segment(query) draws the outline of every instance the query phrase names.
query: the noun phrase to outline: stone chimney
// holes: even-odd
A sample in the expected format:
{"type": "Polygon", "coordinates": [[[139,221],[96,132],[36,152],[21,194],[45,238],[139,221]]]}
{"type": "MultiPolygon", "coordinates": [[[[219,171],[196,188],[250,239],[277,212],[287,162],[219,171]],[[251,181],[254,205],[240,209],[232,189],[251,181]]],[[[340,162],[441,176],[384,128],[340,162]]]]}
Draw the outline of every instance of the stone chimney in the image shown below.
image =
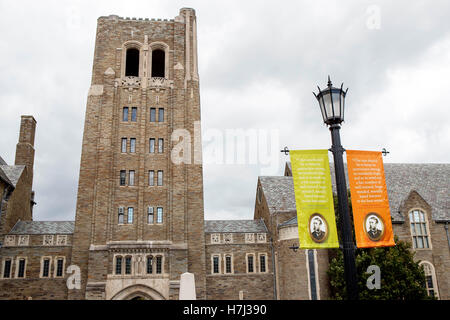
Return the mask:
{"type": "Polygon", "coordinates": [[[22,115],[21,120],[19,140],[16,147],[15,161],[15,165],[26,165],[28,173],[32,176],[33,170],[35,150],[34,147],[35,132],[36,126],[36,121],[33,116],[26,115],[22,115]]]}

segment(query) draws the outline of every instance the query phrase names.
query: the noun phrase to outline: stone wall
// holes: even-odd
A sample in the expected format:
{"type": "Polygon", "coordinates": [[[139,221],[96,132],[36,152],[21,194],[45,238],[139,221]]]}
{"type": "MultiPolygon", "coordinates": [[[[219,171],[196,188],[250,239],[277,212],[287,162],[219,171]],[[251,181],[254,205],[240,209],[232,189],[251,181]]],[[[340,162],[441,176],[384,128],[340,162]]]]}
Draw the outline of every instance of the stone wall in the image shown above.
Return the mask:
{"type": "Polygon", "coordinates": [[[68,275],[66,273],[67,268],[71,263],[71,246],[42,246],[42,236],[30,236],[30,246],[16,247],[3,247],[1,251],[1,265],[2,267],[0,277],[0,299],[27,299],[46,300],[67,299],[67,287],[66,283],[68,275]],[[47,278],[43,278],[41,272],[41,264],[43,256],[51,258],[50,270],[50,276],[47,278]],[[16,278],[17,266],[17,257],[26,258],[25,278],[16,278]],[[12,278],[8,279],[4,278],[4,261],[10,258],[13,262],[11,272],[12,278]],[[62,277],[56,277],[56,258],[64,257],[65,261],[64,264],[62,277]]]}
{"type": "MultiPolygon", "coordinates": [[[[246,243],[245,237],[245,233],[232,233],[232,240],[230,243],[221,243],[217,244],[211,243],[211,233],[205,233],[206,253],[205,257],[206,275],[207,299],[219,300],[228,299],[239,299],[241,290],[244,299],[260,300],[261,299],[274,299],[274,281],[272,263],[272,253],[269,240],[265,234],[265,242],[258,243],[257,234],[254,232],[254,243],[246,243]],[[212,256],[220,255],[220,273],[217,274],[213,273],[213,263],[212,256]],[[254,273],[249,273],[247,267],[247,254],[253,254],[254,258],[254,273]],[[225,256],[229,254],[232,258],[232,273],[226,273],[225,266],[225,256]],[[260,272],[260,254],[266,255],[266,268],[265,272],[260,272]]],[[[222,242],[224,234],[221,235],[222,242]]]]}

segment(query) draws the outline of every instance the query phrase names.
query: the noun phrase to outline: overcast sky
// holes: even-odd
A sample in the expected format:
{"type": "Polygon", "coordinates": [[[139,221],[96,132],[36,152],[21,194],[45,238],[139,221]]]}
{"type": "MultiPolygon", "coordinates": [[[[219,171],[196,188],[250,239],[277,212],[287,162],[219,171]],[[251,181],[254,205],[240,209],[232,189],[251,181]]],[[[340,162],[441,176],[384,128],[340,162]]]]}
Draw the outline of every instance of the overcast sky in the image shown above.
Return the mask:
{"type": "MultiPolygon", "coordinates": [[[[8,164],[13,164],[21,115],[33,115],[37,121],[34,187],[36,194],[35,220],[74,220],[83,128],[88,89],[90,85],[97,17],[111,14],[128,17],[173,19],[182,7],[194,7],[197,17],[199,66],[203,133],[224,133],[231,129],[255,129],[258,133],[270,132],[275,139],[271,170],[262,164],[204,164],[205,219],[252,219],[258,175],[282,175],[287,158],[277,150],[287,146],[291,149],[329,149],[331,142],[329,132],[322,122],[318,105],[312,93],[325,86],[328,74],[336,86],[343,83],[349,89],[346,101],[346,120],[341,131],[343,147],[349,149],[376,150],[387,148],[390,153],[384,162],[431,163],[450,163],[449,91],[450,85],[450,4],[449,0],[437,1],[231,1],[6,1],[0,2],[0,109],[0,154],[8,164]]],[[[208,140],[203,146],[205,156],[218,145],[208,140]]]]}

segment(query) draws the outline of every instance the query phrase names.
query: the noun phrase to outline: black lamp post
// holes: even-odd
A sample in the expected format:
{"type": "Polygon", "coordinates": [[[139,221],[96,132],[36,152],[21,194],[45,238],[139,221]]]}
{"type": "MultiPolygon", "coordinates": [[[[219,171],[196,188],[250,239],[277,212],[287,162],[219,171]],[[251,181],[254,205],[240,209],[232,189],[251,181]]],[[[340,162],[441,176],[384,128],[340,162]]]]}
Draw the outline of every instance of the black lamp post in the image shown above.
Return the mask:
{"type": "Polygon", "coordinates": [[[344,115],[345,97],[348,89],[344,91],[342,88],[343,84],[338,88],[333,87],[329,76],[327,88],[321,91],[319,87],[319,93],[315,96],[319,102],[321,112],[325,124],[328,125],[331,132],[332,144],[330,151],[332,151],[334,160],[336,184],[337,188],[339,217],[341,222],[341,234],[344,263],[344,269],[347,291],[348,300],[358,300],[357,283],[357,278],[355,258],[355,249],[349,211],[343,159],[343,153],[345,150],[341,145],[339,132],[340,128],[340,124],[344,121],[344,115]]]}

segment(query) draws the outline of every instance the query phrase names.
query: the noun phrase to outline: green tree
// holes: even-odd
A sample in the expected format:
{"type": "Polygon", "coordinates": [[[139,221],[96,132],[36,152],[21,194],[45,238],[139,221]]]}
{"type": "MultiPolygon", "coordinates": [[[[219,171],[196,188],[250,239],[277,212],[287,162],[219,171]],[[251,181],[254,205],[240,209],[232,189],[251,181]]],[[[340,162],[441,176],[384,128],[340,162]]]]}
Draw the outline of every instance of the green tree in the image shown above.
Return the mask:
{"type": "MultiPolygon", "coordinates": [[[[357,249],[355,254],[357,271],[359,299],[364,300],[409,300],[430,299],[425,288],[425,278],[423,267],[419,263],[414,261],[414,253],[410,249],[410,244],[404,241],[400,241],[395,237],[396,246],[383,248],[373,248],[357,249]],[[381,274],[380,289],[368,289],[366,284],[368,279],[372,274],[365,273],[370,265],[375,265],[379,267],[381,274]]],[[[340,300],[346,298],[346,288],[344,274],[343,253],[339,250],[333,250],[334,257],[332,258],[327,272],[330,280],[332,298],[340,300]]]]}
{"type": "MultiPolygon", "coordinates": [[[[425,276],[423,267],[419,265],[420,261],[414,262],[414,255],[416,253],[411,250],[411,246],[408,242],[402,241],[395,237],[396,246],[392,247],[371,248],[357,249],[355,253],[357,273],[359,299],[364,300],[408,300],[433,299],[427,295],[425,287],[425,276]],[[380,289],[373,289],[371,290],[367,288],[367,280],[372,274],[367,273],[367,268],[371,265],[377,265],[380,269],[380,289]]],[[[329,268],[327,272],[330,280],[331,291],[331,295],[333,299],[341,300],[346,298],[346,287],[344,275],[344,270],[343,255],[341,250],[334,249],[330,251],[330,261],[329,268]]],[[[352,209],[351,205],[350,192],[348,197],[351,217],[352,217],[352,209]]],[[[334,197],[336,213],[337,213],[337,197],[334,197]]],[[[340,227],[339,218],[336,214],[337,225],[340,227]]]]}

